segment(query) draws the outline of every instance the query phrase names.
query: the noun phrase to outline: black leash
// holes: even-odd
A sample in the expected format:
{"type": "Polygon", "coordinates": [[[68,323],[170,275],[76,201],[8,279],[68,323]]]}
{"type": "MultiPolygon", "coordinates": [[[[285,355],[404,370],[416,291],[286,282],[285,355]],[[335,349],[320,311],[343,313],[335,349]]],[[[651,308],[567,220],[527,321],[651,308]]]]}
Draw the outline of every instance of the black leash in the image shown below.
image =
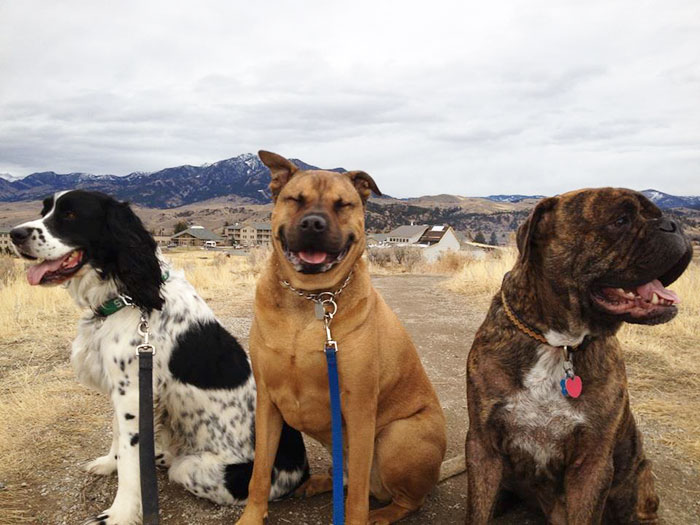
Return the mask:
{"type": "Polygon", "coordinates": [[[155,459],[153,401],[153,386],[152,382],[153,362],[153,357],[155,353],[155,347],[149,343],[148,321],[145,312],[142,313],[138,331],[142,338],[142,344],[137,347],[137,352],[139,360],[139,452],[141,496],[143,520],[143,525],[159,525],[158,493],[155,459]]]}

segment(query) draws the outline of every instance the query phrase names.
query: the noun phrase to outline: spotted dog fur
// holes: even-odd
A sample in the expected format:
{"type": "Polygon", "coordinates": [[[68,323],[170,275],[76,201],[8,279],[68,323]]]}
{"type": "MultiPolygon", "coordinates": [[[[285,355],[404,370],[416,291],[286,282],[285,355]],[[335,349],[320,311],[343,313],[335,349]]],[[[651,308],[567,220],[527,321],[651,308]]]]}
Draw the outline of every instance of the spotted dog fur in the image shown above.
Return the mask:
{"type": "MultiPolygon", "coordinates": [[[[142,342],[137,332],[141,309],[148,312],[151,340],[157,350],[154,357],[154,393],[157,465],[169,468],[169,477],[194,494],[220,504],[241,504],[246,502],[254,455],[254,423],[256,390],[248,356],[234,337],[223,328],[212,311],[183,276],[159,256],[155,243],[128,206],[100,193],[75,190],[59,193],[46,200],[41,219],[25,223],[12,230],[12,240],[24,258],[56,260],[78,250],[83,254],[79,266],[44,275],[40,284],[63,282],[73,300],[89,312],[81,318],[72,348],[71,361],[79,381],[109,395],[114,408],[112,444],[108,453],[86,464],[87,471],[99,475],[118,474],[118,490],[112,506],[86,523],[127,525],[141,521],[138,443],[138,360],[135,347],[142,342]],[[105,318],[94,313],[99,305],[119,294],[129,295],[138,307],[123,309],[105,318]],[[170,276],[163,284],[161,276],[167,272],[170,276]]],[[[288,495],[308,478],[308,466],[303,441],[299,432],[285,425],[273,471],[271,500],[288,495]]]]}

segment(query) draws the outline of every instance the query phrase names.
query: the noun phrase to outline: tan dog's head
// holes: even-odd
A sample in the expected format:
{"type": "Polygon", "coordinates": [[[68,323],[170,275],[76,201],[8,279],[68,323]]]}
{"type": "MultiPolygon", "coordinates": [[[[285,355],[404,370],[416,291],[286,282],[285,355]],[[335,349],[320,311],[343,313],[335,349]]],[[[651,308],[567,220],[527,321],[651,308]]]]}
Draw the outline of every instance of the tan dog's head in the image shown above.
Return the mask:
{"type": "Polygon", "coordinates": [[[676,222],[664,216],[659,208],[639,192],[626,189],[602,188],[580,190],[541,200],[518,231],[517,240],[520,256],[516,266],[534,276],[533,283],[542,280],[550,284],[549,302],[573,309],[592,332],[599,328],[619,326],[622,321],[641,324],[657,324],[667,322],[677,314],[678,295],[666,288],[682,274],[692,260],[692,246],[676,222]]]}
{"type": "Polygon", "coordinates": [[[364,217],[365,205],[371,193],[382,195],[372,178],[362,170],[343,173],[319,170],[301,170],[287,159],[271,152],[260,151],[259,156],[263,163],[270,168],[271,176],[270,188],[275,205],[272,214],[272,229],[273,247],[286,271],[298,285],[306,289],[321,289],[330,287],[346,276],[365,248],[364,217]]]}

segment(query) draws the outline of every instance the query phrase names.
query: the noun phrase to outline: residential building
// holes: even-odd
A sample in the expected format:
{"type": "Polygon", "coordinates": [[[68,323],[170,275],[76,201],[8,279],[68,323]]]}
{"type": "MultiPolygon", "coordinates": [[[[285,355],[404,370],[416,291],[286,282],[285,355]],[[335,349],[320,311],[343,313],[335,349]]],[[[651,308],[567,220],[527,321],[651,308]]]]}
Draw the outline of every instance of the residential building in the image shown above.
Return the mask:
{"type": "Polygon", "coordinates": [[[225,239],[221,236],[212,232],[201,226],[191,226],[191,227],[174,235],[170,239],[171,243],[175,243],[179,246],[204,246],[206,241],[213,241],[219,244],[223,244],[225,239]]]}
{"type": "Polygon", "coordinates": [[[389,236],[388,234],[380,233],[366,233],[366,242],[367,246],[377,246],[386,244],[389,236]]]}
{"type": "Polygon", "coordinates": [[[427,228],[421,237],[417,241],[416,246],[423,248],[423,254],[425,259],[429,262],[434,262],[443,254],[449,251],[459,252],[460,248],[460,243],[452,227],[448,225],[435,225],[427,228]]]}
{"type": "Polygon", "coordinates": [[[9,229],[0,229],[0,254],[4,253],[13,252],[12,244],[10,237],[9,229]]]}
{"type": "Polygon", "coordinates": [[[459,251],[461,247],[460,241],[456,233],[452,227],[448,225],[402,225],[388,234],[387,244],[409,246],[421,249],[424,257],[428,262],[433,262],[442,254],[448,251],[459,251]]]}
{"type": "Polygon", "coordinates": [[[271,224],[268,222],[245,222],[227,226],[225,227],[225,235],[232,245],[247,246],[253,246],[266,245],[271,242],[271,224]]]}
{"type": "Polygon", "coordinates": [[[388,233],[387,242],[391,244],[415,244],[425,232],[428,228],[428,225],[402,225],[388,233]]]}

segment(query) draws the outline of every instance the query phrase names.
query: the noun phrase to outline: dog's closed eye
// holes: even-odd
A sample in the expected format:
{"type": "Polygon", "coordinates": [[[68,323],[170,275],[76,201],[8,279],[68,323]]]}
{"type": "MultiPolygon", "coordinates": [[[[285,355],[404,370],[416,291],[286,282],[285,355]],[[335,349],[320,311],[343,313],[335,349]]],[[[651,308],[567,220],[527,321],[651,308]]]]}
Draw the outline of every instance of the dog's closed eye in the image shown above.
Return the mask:
{"type": "Polygon", "coordinates": [[[354,203],[350,202],[342,201],[344,200],[340,199],[336,201],[335,200],[334,206],[336,210],[339,210],[345,208],[349,208],[354,207],[354,203]]]}

